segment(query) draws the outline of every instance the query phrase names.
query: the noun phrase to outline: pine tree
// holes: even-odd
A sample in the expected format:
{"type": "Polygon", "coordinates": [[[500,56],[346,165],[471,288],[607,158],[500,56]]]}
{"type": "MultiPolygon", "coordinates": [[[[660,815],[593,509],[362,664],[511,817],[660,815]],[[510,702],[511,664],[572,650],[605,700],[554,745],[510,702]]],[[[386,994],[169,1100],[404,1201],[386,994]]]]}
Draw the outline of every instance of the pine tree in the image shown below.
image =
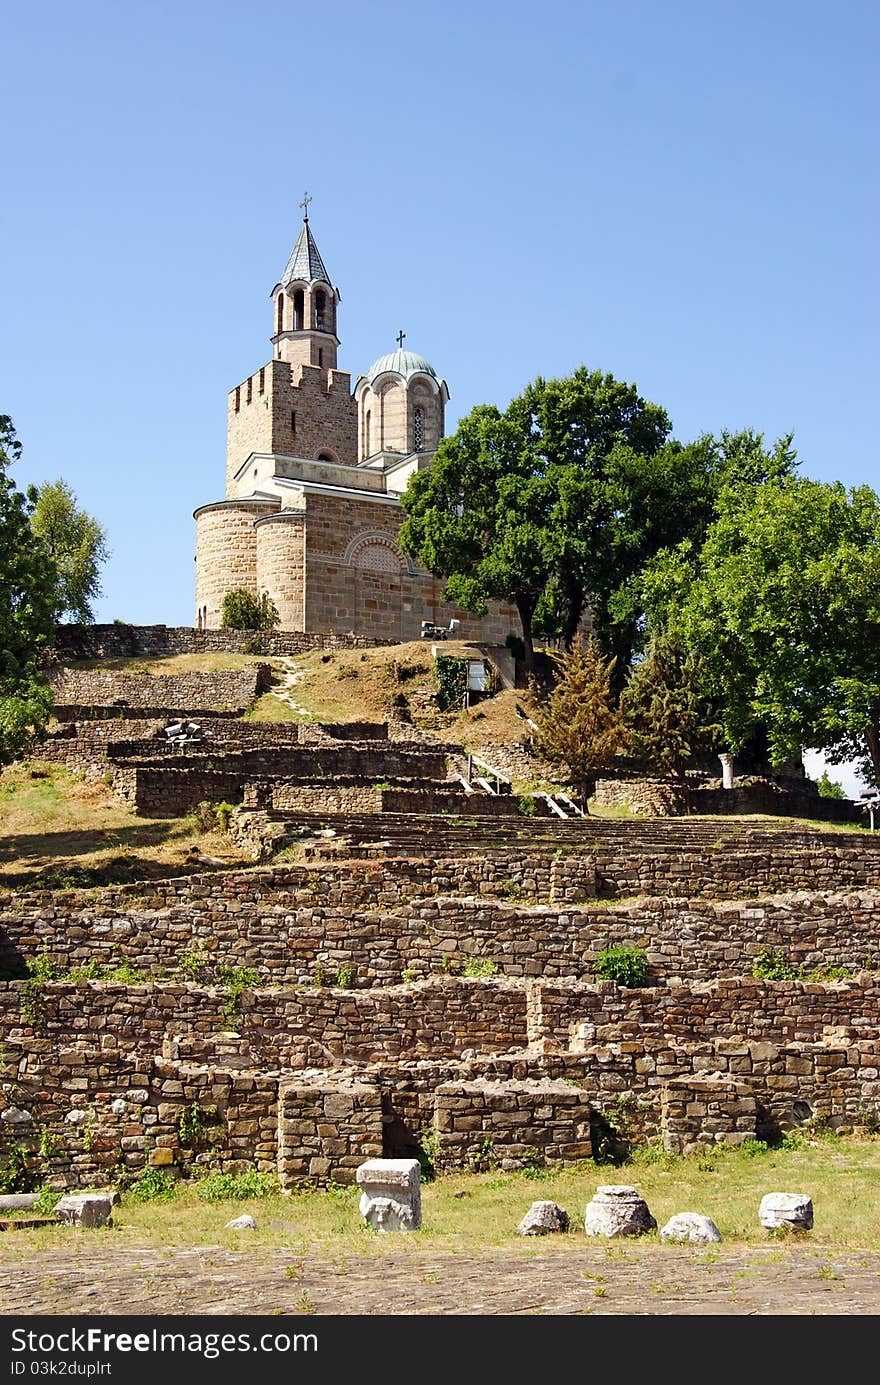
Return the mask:
{"type": "Polygon", "coordinates": [[[616,756],[626,748],[626,738],[621,715],[611,690],[611,681],[615,660],[603,660],[593,640],[577,640],[570,653],[555,656],[558,674],[554,688],[538,715],[538,730],[535,742],[536,748],[545,759],[566,769],[585,809],[594,789],[597,775],[611,766],[616,756]]]}
{"type": "Polygon", "coordinates": [[[671,774],[681,787],[687,811],[691,812],[692,800],[685,769],[695,755],[713,749],[720,734],[720,727],[712,723],[708,704],[701,691],[698,665],[671,636],[659,634],[652,638],[644,659],[633,668],[621,699],[621,707],[633,754],[665,774],[671,774]]]}

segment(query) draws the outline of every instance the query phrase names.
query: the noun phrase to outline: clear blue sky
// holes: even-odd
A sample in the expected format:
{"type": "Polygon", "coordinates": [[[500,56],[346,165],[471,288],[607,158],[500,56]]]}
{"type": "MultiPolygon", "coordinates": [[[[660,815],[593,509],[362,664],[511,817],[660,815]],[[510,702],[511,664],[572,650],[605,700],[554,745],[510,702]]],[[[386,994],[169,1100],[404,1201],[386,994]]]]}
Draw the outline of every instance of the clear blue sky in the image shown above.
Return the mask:
{"type": "Polygon", "coordinates": [[[106,529],[111,550],[98,619],[192,624],[195,506],[223,496],[226,391],[270,357],[270,295],[298,232],[303,191],[311,192],[311,228],[340,293],[340,365],[355,378],[405,330],[407,347],[426,355],[451,388],[449,428],[477,402],[505,403],[536,375],[566,375],[583,362],[629,381],[669,411],[678,438],[750,425],[771,439],[792,429],[805,475],[877,486],[879,7],[875,0],[663,0],[432,3],[232,4],[225,0],[50,0],[7,7],[3,27],[4,209],[0,234],[0,411],[11,414],[24,447],[17,484],[64,478],[106,529]]]}

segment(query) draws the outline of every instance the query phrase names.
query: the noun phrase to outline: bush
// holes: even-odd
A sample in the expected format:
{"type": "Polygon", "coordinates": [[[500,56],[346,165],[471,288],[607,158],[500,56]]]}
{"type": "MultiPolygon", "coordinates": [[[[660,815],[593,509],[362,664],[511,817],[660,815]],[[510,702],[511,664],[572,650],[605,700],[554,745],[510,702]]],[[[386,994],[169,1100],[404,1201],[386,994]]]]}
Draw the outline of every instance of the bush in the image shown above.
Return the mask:
{"type": "Polygon", "coordinates": [[[752,976],[757,979],[777,980],[797,980],[803,978],[803,969],[790,961],[782,949],[772,949],[764,946],[757,954],[752,969],[752,976]]]}
{"type": "Polygon", "coordinates": [[[245,588],[238,588],[227,592],[223,599],[221,615],[221,628],[249,631],[263,631],[272,629],[280,623],[279,613],[266,592],[258,598],[245,588]]]}
{"type": "Polygon", "coordinates": [[[177,1193],[177,1183],[173,1174],[159,1168],[147,1168],[131,1183],[126,1195],[135,1202],[165,1201],[173,1199],[177,1193]]]}
{"type": "Polygon", "coordinates": [[[600,979],[611,980],[624,987],[636,988],[646,985],[648,973],[648,959],[643,949],[633,945],[615,945],[602,950],[595,959],[594,968],[600,979]]]}
{"type": "Polygon", "coordinates": [[[210,1202],[259,1198],[271,1195],[278,1191],[278,1181],[275,1175],[251,1169],[238,1173],[213,1173],[202,1179],[194,1186],[197,1198],[210,1202]]]}
{"type": "Polygon", "coordinates": [[[491,958],[470,958],[464,962],[461,972],[462,976],[471,978],[478,977],[489,977],[498,974],[498,965],[491,958]]]}
{"type": "Polygon", "coordinates": [[[468,685],[468,660],[459,657],[444,655],[437,655],[435,661],[435,672],[438,691],[436,697],[438,707],[444,711],[463,705],[464,696],[468,685]]]}

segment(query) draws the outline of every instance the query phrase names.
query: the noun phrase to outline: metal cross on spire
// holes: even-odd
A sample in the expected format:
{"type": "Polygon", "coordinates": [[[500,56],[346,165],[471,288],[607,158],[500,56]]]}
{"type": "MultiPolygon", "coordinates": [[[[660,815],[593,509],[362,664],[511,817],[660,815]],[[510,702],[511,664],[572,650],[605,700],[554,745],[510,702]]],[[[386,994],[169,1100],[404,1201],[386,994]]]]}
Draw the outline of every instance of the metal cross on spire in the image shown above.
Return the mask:
{"type": "Polygon", "coordinates": [[[308,205],[314,199],[306,192],[302,200],[299,205],[303,209],[304,217],[303,216],[304,222],[308,223],[309,218],[308,215],[308,205]]]}
{"type": "Polygon", "coordinates": [[[401,328],[396,339],[399,349],[403,349],[403,343],[405,339],[406,335],[401,328]]]}

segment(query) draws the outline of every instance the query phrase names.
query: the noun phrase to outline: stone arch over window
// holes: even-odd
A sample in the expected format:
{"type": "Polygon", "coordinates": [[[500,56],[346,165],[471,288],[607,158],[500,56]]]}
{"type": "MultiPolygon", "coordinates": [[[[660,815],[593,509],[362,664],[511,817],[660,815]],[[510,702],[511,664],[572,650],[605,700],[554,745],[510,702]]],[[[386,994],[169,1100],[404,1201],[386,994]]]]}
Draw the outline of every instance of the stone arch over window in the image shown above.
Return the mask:
{"type": "Polygon", "coordinates": [[[386,534],[379,532],[359,534],[349,544],[344,555],[345,561],[349,566],[356,569],[400,575],[405,565],[405,560],[393,542],[386,534]]]}
{"type": "Polygon", "coordinates": [[[338,457],[330,450],[324,447],[317,455],[317,460],[334,464],[338,464],[338,457]]]}

